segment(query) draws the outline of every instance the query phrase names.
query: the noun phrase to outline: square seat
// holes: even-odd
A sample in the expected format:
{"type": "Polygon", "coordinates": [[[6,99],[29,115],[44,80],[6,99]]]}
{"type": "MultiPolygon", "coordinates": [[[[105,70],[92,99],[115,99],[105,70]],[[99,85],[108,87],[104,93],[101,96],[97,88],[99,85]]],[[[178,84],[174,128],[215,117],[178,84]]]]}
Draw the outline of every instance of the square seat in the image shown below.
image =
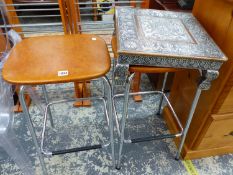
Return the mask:
{"type": "Polygon", "coordinates": [[[14,84],[29,85],[40,84],[59,83],[88,80],[98,78],[105,75],[110,69],[111,64],[110,62],[110,58],[106,44],[104,40],[98,36],[86,34],[78,34],[76,35],[46,36],[25,39],[17,45],[12,51],[3,69],[3,78],[8,82],[14,84]]]}

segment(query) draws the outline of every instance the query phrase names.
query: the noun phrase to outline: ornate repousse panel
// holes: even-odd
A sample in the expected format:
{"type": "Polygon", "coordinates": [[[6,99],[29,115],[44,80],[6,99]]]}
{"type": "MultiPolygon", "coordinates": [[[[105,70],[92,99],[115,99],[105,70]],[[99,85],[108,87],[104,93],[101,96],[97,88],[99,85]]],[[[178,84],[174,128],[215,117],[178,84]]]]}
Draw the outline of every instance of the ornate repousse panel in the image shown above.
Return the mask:
{"type": "Polygon", "coordinates": [[[174,18],[173,19],[169,18],[152,17],[146,16],[137,16],[136,20],[137,20],[139,27],[138,25],[139,38],[141,33],[142,40],[144,38],[150,40],[155,40],[158,42],[176,42],[191,43],[195,43],[195,42],[192,38],[182,22],[182,20],[174,18]]]}
{"type": "Polygon", "coordinates": [[[160,56],[171,56],[182,59],[183,58],[194,58],[203,59],[207,59],[211,61],[224,61],[227,59],[212,39],[203,28],[200,24],[191,13],[187,13],[142,9],[127,8],[123,7],[118,7],[116,10],[116,30],[118,37],[118,53],[138,54],[160,56]]]}

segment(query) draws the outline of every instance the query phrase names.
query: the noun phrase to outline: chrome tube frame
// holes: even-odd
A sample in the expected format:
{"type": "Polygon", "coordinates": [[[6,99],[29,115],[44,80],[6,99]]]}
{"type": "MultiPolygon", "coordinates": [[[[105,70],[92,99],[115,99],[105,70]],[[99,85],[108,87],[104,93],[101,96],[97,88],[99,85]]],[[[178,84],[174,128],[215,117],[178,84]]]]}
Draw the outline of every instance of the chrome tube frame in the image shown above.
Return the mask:
{"type": "MultiPolygon", "coordinates": [[[[116,87],[115,83],[115,79],[114,81],[115,77],[114,75],[116,64],[116,58],[113,58],[113,64],[112,69],[113,67],[112,74],[112,94],[113,100],[112,98],[113,102],[113,109],[115,122],[117,131],[118,137],[120,137],[120,128],[118,119],[117,115],[118,116],[116,111],[116,107],[114,102],[115,92],[115,85],[116,87]]],[[[123,93],[122,96],[124,95],[123,93]]]]}
{"type": "MultiPolygon", "coordinates": [[[[41,137],[42,138],[41,141],[41,152],[45,155],[50,156],[52,155],[52,151],[50,151],[44,150],[45,131],[46,130],[47,122],[48,115],[50,107],[51,106],[55,104],[59,104],[62,103],[78,101],[89,100],[102,100],[104,104],[104,111],[108,122],[109,120],[108,114],[107,107],[106,103],[103,97],[89,97],[87,98],[77,98],[62,100],[51,102],[46,105],[44,116],[43,127],[41,137]]],[[[110,143],[108,143],[103,143],[103,145],[106,145],[110,143]]]]}
{"type": "Polygon", "coordinates": [[[47,175],[47,170],[45,165],[44,158],[41,152],[38,141],[36,135],[31,118],[30,119],[30,115],[26,105],[24,94],[25,90],[25,86],[21,86],[20,89],[19,99],[23,109],[23,113],[25,118],[26,119],[28,128],[33,140],[39,159],[42,170],[43,175],[47,175]]]}
{"type": "Polygon", "coordinates": [[[108,78],[106,77],[108,76],[104,76],[103,79],[105,82],[107,86],[106,85],[108,92],[107,90],[108,94],[107,100],[108,98],[108,103],[111,103],[108,105],[109,119],[109,124],[110,140],[111,145],[112,157],[112,162],[114,168],[116,164],[115,161],[115,156],[114,139],[114,135],[113,131],[114,133],[113,117],[113,109],[112,92],[112,87],[110,82],[108,78]]]}
{"type": "MultiPolygon", "coordinates": [[[[49,104],[49,99],[46,88],[46,85],[42,85],[42,90],[45,100],[47,106],[49,104]]],[[[46,106],[46,111],[47,109],[48,110],[51,127],[54,128],[54,124],[52,115],[50,107],[48,107],[48,109],[47,108],[46,106]]]]}
{"type": "MultiPolygon", "coordinates": [[[[135,143],[149,141],[162,139],[180,137],[182,136],[183,139],[184,135],[184,130],[182,125],[170,102],[164,92],[164,90],[166,83],[167,78],[167,74],[166,72],[165,77],[163,83],[162,90],[160,91],[152,91],[140,92],[130,93],[130,85],[133,78],[134,74],[131,74],[131,75],[127,77],[125,88],[125,94],[118,94],[113,96],[113,102],[115,113],[116,122],[119,123],[116,111],[115,102],[115,98],[124,96],[123,114],[122,117],[121,122],[120,139],[120,143],[118,159],[116,169],[120,169],[121,165],[121,159],[123,147],[124,143],[135,143]],[[128,115],[128,110],[129,96],[138,95],[145,95],[148,94],[159,94],[161,95],[161,99],[159,103],[159,111],[161,107],[162,100],[165,99],[168,105],[168,106],[172,113],[180,129],[179,133],[162,135],[151,136],[139,138],[130,139],[125,140],[124,137],[124,133],[126,120],[128,115]]],[[[189,126],[190,125],[186,125],[185,127],[187,131],[189,126]]],[[[183,144],[182,143],[180,146],[181,150],[183,146],[183,144]]],[[[177,153],[180,154],[180,151],[177,153]]]]}
{"type": "Polygon", "coordinates": [[[119,152],[118,159],[116,167],[116,169],[120,170],[121,158],[123,148],[124,140],[124,133],[126,120],[128,113],[128,106],[129,96],[130,88],[130,84],[135,74],[134,73],[132,74],[131,75],[127,77],[126,81],[125,90],[124,99],[125,97],[123,109],[123,113],[121,121],[121,125],[120,140],[119,152]]]}
{"type": "MultiPolygon", "coordinates": [[[[164,78],[161,91],[162,91],[163,93],[165,88],[168,75],[168,72],[166,72],[164,76],[164,78]]],[[[160,115],[161,113],[161,109],[163,101],[163,95],[161,95],[160,100],[159,106],[157,114],[160,115]]]]}
{"type": "Polygon", "coordinates": [[[203,90],[198,87],[196,93],[194,97],[194,100],[193,100],[191,108],[189,113],[188,118],[186,122],[184,130],[182,135],[180,144],[175,158],[177,160],[179,160],[180,156],[184,143],[185,139],[186,139],[187,133],[191,123],[196,107],[200,96],[202,91],[203,90]]]}
{"type": "Polygon", "coordinates": [[[114,168],[115,166],[115,152],[114,148],[113,129],[112,110],[112,92],[110,83],[107,77],[102,77],[103,81],[105,84],[105,90],[109,90],[107,92],[107,99],[106,101],[105,97],[97,97],[79,98],[67,99],[48,103],[46,107],[44,116],[43,127],[41,135],[42,139],[41,138],[41,143],[40,148],[42,153],[45,155],[49,156],[61,154],[72,152],[85,151],[89,150],[94,149],[104,148],[110,145],[111,145],[112,153],[112,160],[114,168]],[[106,117],[107,122],[109,129],[109,133],[110,141],[107,143],[102,143],[98,145],[86,146],[79,148],[73,148],[64,150],[52,151],[48,151],[44,149],[45,132],[47,123],[47,114],[48,116],[50,106],[56,104],[68,102],[77,101],[82,101],[85,100],[99,100],[103,101],[104,107],[104,113],[106,117]]]}
{"type": "MultiPolygon", "coordinates": [[[[130,96],[139,95],[157,94],[161,94],[166,101],[168,105],[168,106],[175,118],[178,125],[180,129],[180,133],[179,133],[175,134],[177,135],[176,137],[180,136],[181,133],[182,135],[183,129],[183,127],[180,121],[171,104],[168,98],[165,93],[164,93],[160,91],[148,91],[144,92],[136,92],[127,94],[130,96]]],[[[115,103],[114,102],[115,102],[115,98],[122,97],[125,95],[123,94],[115,94],[117,95],[113,95],[113,103],[115,117],[116,123],[116,125],[118,125],[117,129],[119,127],[119,123],[117,115],[115,103]]],[[[120,129],[119,131],[119,137],[120,135],[120,129]]],[[[127,140],[126,140],[126,142],[131,142],[127,140]]]]}

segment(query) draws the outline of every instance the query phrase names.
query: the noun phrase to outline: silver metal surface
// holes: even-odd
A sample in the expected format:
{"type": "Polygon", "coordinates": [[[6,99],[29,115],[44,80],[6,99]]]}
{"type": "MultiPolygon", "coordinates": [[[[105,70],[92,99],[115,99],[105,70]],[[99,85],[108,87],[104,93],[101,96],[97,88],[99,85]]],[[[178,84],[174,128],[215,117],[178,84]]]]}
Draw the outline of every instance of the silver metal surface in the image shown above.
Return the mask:
{"type": "Polygon", "coordinates": [[[163,97],[165,98],[165,99],[169,107],[169,109],[170,109],[178,124],[181,130],[181,135],[183,132],[183,127],[179,119],[172,106],[169,100],[166,95],[165,93],[163,97]]]}
{"type": "Polygon", "coordinates": [[[33,124],[30,117],[29,111],[28,111],[24,97],[24,93],[25,87],[23,86],[20,87],[20,92],[19,96],[20,104],[22,105],[24,116],[27,122],[27,125],[33,140],[39,159],[42,170],[43,175],[47,175],[47,171],[44,160],[43,155],[42,156],[41,152],[37,139],[33,125],[33,124]]]}
{"type": "Polygon", "coordinates": [[[124,141],[124,135],[126,119],[128,114],[128,105],[129,99],[130,85],[132,80],[134,76],[134,74],[131,74],[131,75],[127,77],[127,79],[125,87],[124,103],[123,108],[123,113],[121,121],[121,127],[120,140],[118,159],[116,167],[118,169],[120,169],[121,163],[121,159],[123,147],[124,141]]]}
{"type": "Polygon", "coordinates": [[[45,151],[43,147],[44,147],[45,132],[46,128],[47,120],[47,115],[49,107],[49,106],[47,103],[45,110],[44,116],[43,127],[41,135],[41,146],[40,147],[41,151],[44,155],[51,156],[52,154],[53,153],[49,151],[45,151]]]}
{"type": "Polygon", "coordinates": [[[104,75],[103,80],[104,80],[106,84],[106,88],[104,89],[106,89],[108,93],[107,92],[108,96],[108,100],[107,100],[109,104],[108,104],[109,120],[110,125],[109,123],[110,140],[111,144],[112,159],[113,167],[115,167],[115,156],[114,139],[114,135],[113,130],[114,132],[113,117],[113,111],[112,107],[113,109],[112,93],[112,88],[109,80],[106,75],[105,77],[104,75]]]}
{"type": "MultiPolygon", "coordinates": [[[[167,71],[164,75],[164,78],[161,91],[164,92],[164,91],[166,84],[168,73],[167,71]]],[[[158,109],[158,114],[161,114],[161,109],[163,101],[163,95],[161,95],[158,109]]]]}
{"type": "Polygon", "coordinates": [[[179,159],[180,155],[181,152],[184,144],[185,138],[186,140],[187,133],[191,123],[193,116],[194,113],[198,102],[200,96],[202,91],[200,88],[197,88],[197,90],[193,101],[192,104],[187,120],[185,125],[184,130],[182,135],[180,144],[178,150],[177,154],[176,155],[176,159],[179,159]]]}
{"type": "MultiPolygon", "coordinates": [[[[137,92],[129,93],[129,96],[140,95],[156,94],[160,94],[165,99],[168,106],[176,120],[177,124],[178,124],[181,131],[181,132],[176,135],[178,135],[182,134],[183,130],[183,127],[179,119],[172,106],[169,100],[166,95],[166,94],[161,91],[147,91],[145,92],[137,92]]],[[[125,95],[123,94],[117,94],[113,96],[113,103],[114,109],[115,111],[114,111],[116,122],[119,126],[119,123],[116,111],[115,102],[114,104],[115,98],[119,97],[123,97],[125,95]]],[[[120,131],[119,132],[120,134],[120,131]]]]}
{"type": "Polygon", "coordinates": [[[159,57],[160,56],[165,58],[163,59],[170,59],[170,57],[177,57],[181,59],[186,58],[190,58],[204,60],[209,60],[210,62],[219,61],[223,62],[227,60],[225,55],[205,30],[194,16],[190,13],[166,11],[147,9],[138,9],[134,8],[116,7],[116,31],[118,38],[118,50],[119,54],[123,53],[145,55],[150,55],[159,57]]]}
{"type": "MultiPolygon", "coordinates": [[[[102,79],[106,86],[105,85],[105,89],[107,96],[107,104],[106,102],[105,97],[96,97],[78,98],[67,99],[56,101],[55,101],[48,103],[48,99],[46,102],[47,104],[44,115],[43,127],[41,137],[42,138],[40,148],[41,148],[41,152],[45,155],[50,156],[52,155],[52,151],[45,150],[44,147],[45,133],[47,122],[47,117],[49,112],[50,106],[55,104],[71,102],[75,101],[92,100],[100,100],[103,102],[104,106],[104,113],[106,117],[107,125],[108,123],[109,131],[110,143],[101,143],[102,147],[106,147],[109,145],[111,145],[112,159],[113,165],[115,168],[115,155],[114,142],[113,129],[113,125],[112,106],[113,106],[112,101],[112,92],[110,83],[107,77],[102,77],[102,79]]],[[[42,85],[43,91],[45,91],[46,91],[43,87],[42,85]]],[[[46,92],[45,92],[45,96],[46,96],[46,92]]]]}
{"type": "MultiPolygon", "coordinates": [[[[113,101],[114,109],[115,111],[115,98],[124,96],[125,98],[123,106],[123,113],[121,121],[120,140],[119,151],[119,155],[117,164],[116,168],[119,169],[120,169],[121,165],[121,156],[123,148],[123,144],[126,143],[132,143],[132,140],[129,139],[125,140],[124,137],[124,133],[125,125],[128,114],[128,106],[129,96],[137,95],[156,94],[160,94],[161,97],[166,100],[167,103],[169,108],[171,111],[180,129],[180,132],[175,134],[170,134],[169,136],[181,137],[183,134],[183,127],[177,115],[174,110],[165,93],[163,92],[165,87],[167,76],[167,74],[166,73],[165,77],[161,91],[153,91],[139,92],[129,93],[130,89],[130,84],[132,80],[134,74],[132,74],[132,75],[128,77],[125,86],[125,94],[117,94],[113,96],[113,101]]],[[[162,137],[158,139],[166,138],[168,135],[160,135],[155,137],[162,137]]],[[[116,119],[116,123],[118,123],[118,119],[117,114],[114,110],[115,117],[116,119]]],[[[143,140],[143,138],[139,138],[142,140],[143,140]]],[[[154,139],[150,139],[148,140],[152,140],[154,139]]],[[[147,138],[146,141],[148,141],[147,138]]]]}
{"type": "Polygon", "coordinates": [[[113,58],[112,73],[112,94],[113,100],[112,98],[113,102],[113,109],[115,122],[117,131],[118,137],[120,137],[120,128],[118,119],[117,114],[116,107],[114,102],[115,88],[115,78],[114,73],[115,71],[116,61],[115,59],[117,58],[113,58]]]}
{"type": "MultiPolygon", "coordinates": [[[[49,103],[49,99],[48,94],[46,89],[46,85],[42,85],[42,90],[45,100],[47,106],[49,103]]],[[[46,114],[48,111],[49,115],[49,116],[51,127],[54,127],[54,124],[52,115],[51,110],[49,105],[48,110],[46,107],[46,114]]]]}

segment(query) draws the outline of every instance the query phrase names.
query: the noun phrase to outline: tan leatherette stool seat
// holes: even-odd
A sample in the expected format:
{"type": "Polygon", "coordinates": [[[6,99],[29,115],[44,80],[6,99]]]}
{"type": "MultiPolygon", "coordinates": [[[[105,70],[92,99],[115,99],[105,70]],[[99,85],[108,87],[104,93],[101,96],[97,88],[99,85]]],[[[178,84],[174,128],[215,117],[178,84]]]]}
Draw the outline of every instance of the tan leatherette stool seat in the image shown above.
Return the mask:
{"type": "Polygon", "coordinates": [[[111,64],[107,47],[103,39],[94,35],[77,35],[73,35],[41,37],[29,38],[16,45],[16,49],[13,49],[3,69],[3,78],[10,83],[14,84],[31,85],[38,84],[61,83],[88,80],[100,77],[106,74],[110,69],[111,64]],[[67,75],[59,75],[59,71],[61,73],[67,71],[67,75]]]}

